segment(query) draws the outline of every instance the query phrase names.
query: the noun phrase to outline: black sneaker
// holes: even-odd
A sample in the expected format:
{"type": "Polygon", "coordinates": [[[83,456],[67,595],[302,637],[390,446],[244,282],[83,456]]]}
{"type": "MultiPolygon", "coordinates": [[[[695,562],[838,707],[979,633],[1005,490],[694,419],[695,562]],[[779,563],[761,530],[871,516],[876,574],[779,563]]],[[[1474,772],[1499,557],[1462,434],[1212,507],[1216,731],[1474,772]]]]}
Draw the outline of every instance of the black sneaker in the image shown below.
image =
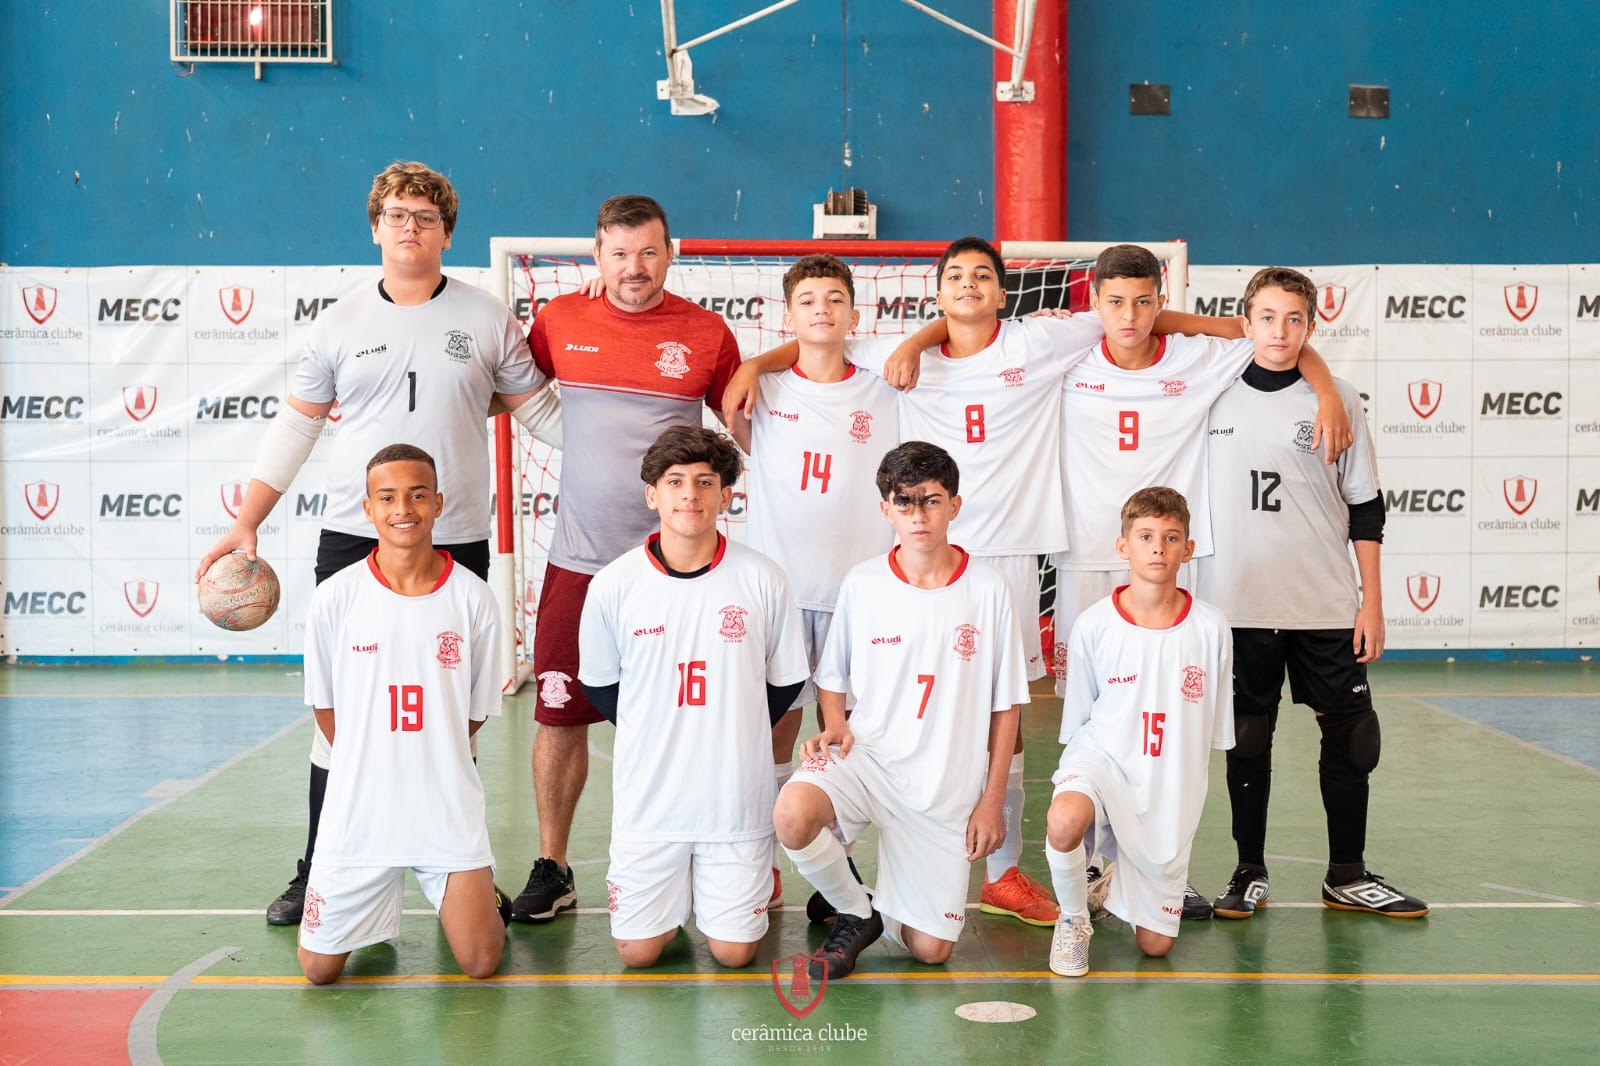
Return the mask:
{"type": "Polygon", "coordinates": [[[1388,885],[1380,875],[1367,871],[1356,881],[1340,886],[1331,886],[1324,880],[1321,897],[1324,905],[1334,909],[1360,911],[1398,918],[1416,918],[1425,916],[1430,912],[1427,904],[1388,885]]]}
{"type": "Polygon", "coordinates": [[[1216,917],[1231,919],[1249,919],[1258,907],[1264,906],[1268,899],[1268,877],[1266,867],[1242,863],[1237,865],[1223,893],[1214,902],[1213,907],[1216,917]]]}
{"type": "MultiPolygon", "coordinates": [[[[813,923],[824,923],[835,918],[836,911],[832,904],[819,892],[814,891],[806,903],[806,913],[809,921],[813,923]]],[[[847,861],[853,875],[858,883],[865,884],[853,862],[853,857],[847,857],[847,861]]]]}
{"type": "Polygon", "coordinates": [[[302,918],[309,870],[308,865],[304,860],[297,860],[297,873],[282,894],[270,903],[265,913],[267,924],[277,926],[298,925],[302,918]]]}
{"type": "Polygon", "coordinates": [[[884,927],[881,915],[874,908],[869,918],[864,918],[848,913],[836,914],[833,926],[823,944],[812,957],[809,967],[810,975],[814,981],[826,978],[831,981],[841,979],[853,972],[859,954],[884,934],[884,927]]]}
{"type": "Polygon", "coordinates": [[[1182,918],[1186,920],[1206,920],[1213,918],[1213,908],[1211,903],[1195,889],[1192,884],[1186,884],[1183,900],[1182,911],[1182,918]]]}
{"type": "Polygon", "coordinates": [[[512,912],[512,904],[510,898],[496,884],[493,888],[496,908],[504,924],[509,928],[512,912]]]}
{"type": "Polygon", "coordinates": [[[570,865],[564,872],[553,859],[541,857],[536,860],[525,887],[511,906],[511,920],[526,923],[550,922],[561,910],[574,908],[576,904],[575,884],[570,865]]]}

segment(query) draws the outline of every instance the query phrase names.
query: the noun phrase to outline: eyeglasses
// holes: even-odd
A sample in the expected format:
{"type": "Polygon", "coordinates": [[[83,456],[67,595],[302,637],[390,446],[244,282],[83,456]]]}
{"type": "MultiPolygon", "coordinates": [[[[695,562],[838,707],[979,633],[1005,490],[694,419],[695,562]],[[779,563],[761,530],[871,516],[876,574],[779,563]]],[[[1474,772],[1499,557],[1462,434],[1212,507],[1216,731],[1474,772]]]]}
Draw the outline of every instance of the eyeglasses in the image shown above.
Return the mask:
{"type": "Polygon", "coordinates": [[[442,222],[442,214],[434,210],[420,210],[414,211],[396,207],[383,209],[379,215],[387,225],[394,228],[403,228],[409,220],[414,220],[419,228],[426,229],[438,228],[442,222]]]}

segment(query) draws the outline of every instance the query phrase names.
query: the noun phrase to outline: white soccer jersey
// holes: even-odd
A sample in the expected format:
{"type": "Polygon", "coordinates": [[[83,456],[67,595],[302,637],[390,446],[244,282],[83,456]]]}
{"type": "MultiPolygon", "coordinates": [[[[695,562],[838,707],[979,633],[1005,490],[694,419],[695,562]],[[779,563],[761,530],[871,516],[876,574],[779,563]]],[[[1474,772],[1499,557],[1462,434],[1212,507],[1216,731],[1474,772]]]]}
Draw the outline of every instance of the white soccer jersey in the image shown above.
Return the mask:
{"type": "Polygon", "coordinates": [[[842,381],[818,384],[793,370],[761,377],[759,401],[752,422],[752,459],[747,475],[747,544],[778,562],[789,576],[799,608],[831,612],[843,577],[858,561],[887,551],[894,543],[894,530],[882,517],[874,475],[884,454],[899,442],[898,395],[879,377],[852,369],[842,381]]]}
{"type": "Polygon", "coordinates": [[[1354,433],[1354,444],[1331,466],[1311,443],[1318,398],[1304,379],[1275,392],[1262,391],[1241,380],[1225,392],[1212,410],[1210,424],[1210,469],[1217,543],[1216,555],[1198,564],[1199,593],[1222,609],[1233,626],[1242,628],[1351,629],[1361,601],[1349,546],[1349,505],[1368,502],[1380,494],[1377,463],[1360,395],[1347,381],[1335,380],[1354,433]]]}
{"type": "Polygon", "coordinates": [[[600,686],[620,683],[613,762],[613,838],[632,841],[738,841],[770,836],[775,795],[766,684],[789,685],[810,675],[801,636],[801,622],[785,577],[776,563],[748,547],[719,537],[719,551],[708,572],[695,577],[670,576],[646,546],[631,550],[600,570],[590,585],[581,618],[579,640],[580,682],[600,686]]]}
{"type": "Polygon", "coordinates": [[[1114,768],[1114,780],[1094,782],[1121,850],[1129,852],[1143,869],[1171,862],[1188,851],[1205,802],[1210,749],[1233,747],[1232,639],[1227,620],[1216,608],[1194,597],[1175,625],[1161,630],[1140,627],[1120,610],[1115,594],[1084,610],[1071,632],[1061,740],[1067,747],[1062,764],[1086,747],[1100,751],[1114,768]]]}
{"type": "Polygon", "coordinates": [[[452,278],[440,294],[422,305],[400,306],[381,297],[375,284],[342,299],[322,314],[312,328],[293,378],[292,394],[315,404],[338,400],[339,427],[328,463],[327,501],[322,524],[329,530],[370,538],[373,531],[362,511],[366,464],[379,449],[398,442],[422,447],[435,461],[446,503],[433,531],[435,543],[467,543],[489,536],[489,469],[485,416],[493,393],[519,394],[546,385],[547,378],[536,368],[518,323],[505,305],[489,294],[452,278]]]}
{"type": "Polygon", "coordinates": [[[988,566],[967,556],[948,586],[926,590],[907,583],[891,553],[854,566],[842,585],[832,628],[816,676],[817,687],[836,692],[855,692],[857,702],[848,722],[855,740],[847,759],[873,759],[893,784],[895,803],[963,830],[983,790],[989,759],[987,748],[991,714],[1029,702],[1022,637],[1004,580],[988,566]]]}
{"type": "Polygon", "coordinates": [[[1155,363],[1141,370],[1123,370],[1112,359],[1103,341],[1069,371],[1064,384],[1065,457],[1070,548],[1051,559],[1060,570],[1124,570],[1127,564],[1116,552],[1121,506],[1135,491],[1152,486],[1169,486],[1186,496],[1196,557],[1211,554],[1213,547],[1206,467],[1207,417],[1213,403],[1251,360],[1254,346],[1248,341],[1174,335],[1161,336],[1155,363]]]}
{"type": "Polygon", "coordinates": [[[330,865],[475,869],[492,865],[483,789],[472,759],[468,724],[500,713],[495,601],[486,583],[463,567],[449,563],[434,590],[423,596],[403,596],[389,588],[369,555],[367,562],[346,568],[317,586],[308,614],[304,658],[306,704],[334,709],[335,727],[329,782],[318,831],[317,860],[330,865]]]}
{"type": "MultiPolygon", "coordinates": [[[[1067,320],[1047,317],[1002,320],[987,349],[956,360],[931,349],[924,353],[918,385],[900,396],[900,440],[924,440],[945,448],[958,463],[964,507],[951,532],[976,556],[1041,554],[1064,550],[1069,543],[1062,464],[1062,379],[1104,333],[1098,315],[1079,315],[1067,320]]],[[[887,338],[851,347],[851,360],[878,374],[900,338],[887,338]]]]}

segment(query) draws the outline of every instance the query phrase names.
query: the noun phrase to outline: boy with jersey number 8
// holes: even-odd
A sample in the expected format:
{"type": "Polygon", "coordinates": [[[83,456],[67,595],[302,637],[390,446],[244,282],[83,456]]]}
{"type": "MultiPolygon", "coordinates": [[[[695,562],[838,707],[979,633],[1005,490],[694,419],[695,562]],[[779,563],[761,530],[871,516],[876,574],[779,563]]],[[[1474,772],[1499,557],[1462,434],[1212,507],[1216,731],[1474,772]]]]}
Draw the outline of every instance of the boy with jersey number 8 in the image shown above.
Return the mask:
{"type": "Polygon", "coordinates": [[[770,760],[771,725],[787,711],[809,673],[789,583],[775,562],[717,532],[718,517],[728,508],[741,465],[738,448],[727,436],[699,427],[677,426],[664,431],[642,457],[645,504],[659,514],[659,531],[600,570],[589,586],[579,623],[579,679],[594,708],[617,727],[613,759],[613,817],[607,885],[612,934],[620,958],[628,967],[651,967],[692,915],[719,964],[736,967],[750,964],[767,929],[772,880],[774,782],[770,760]]]}
{"type": "Polygon", "coordinates": [[[1062,914],[1053,934],[1049,964],[1056,974],[1079,977],[1088,972],[1088,944],[1091,933],[1086,857],[1095,847],[1117,864],[1114,878],[1108,865],[1105,908],[1134,927],[1137,945],[1147,956],[1166,956],[1178,935],[1191,848],[1206,796],[1209,750],[1233,747],[1231,635],[1223,613],[1178,587],[1179,569],[1192,556],[1188,506],[1181,494],[1163,486],[1137,491],[1122,508],[1117,550],[1129,567],[1128,583],[1082,612],[1071,632],[1061,736],[1064,745],[1048,816],[1046,855],[1062,914]]]}
{"type": "Polygon", "coordinates": [[[781,791],[772,819],[789,857],[837,913],[833,927],[809,965],[813,979],[838,979],[851,973],[862,950],[886,933],[923,963],[947,962],[964,925],[970,862],[990,855],[1006,837],[1005,775],[1018,725],[1018,705],[1029,701],[1022,638],[1004,577],[948,540],[948,527],[961,511],[958,467],[947,451],[932,444],[913,440],[890,450],[877,469],[880,509],[898,536],[897,548],[853,567],[841,585],[834,620],[815,680],[825,728],[804,744],[805,762],[781,791]],[[828,828],[836,823],[845,840],[855,840],[870,823],[879,827],[877,891],[874,897],[854,877],[843,846],[828,828]],[[855,693],[856,706],[846,721],[845,692],[855,693]]]}
{"type": "Polygon", "coordinates": [[[432,544],[432,529],[444,505],[432,457],[414,445],[394,444],[381,449],[368,463],[363,512],[376,529],[378,544],[363,562],[345,568],[316,587],[306,629],[305,666],[306,700],[331,748],[331,772],[300,927],[298,957],[304,974],[314,985],[337,981],[352,951],[397,936],[407,867],[436,909],[456,962],[470,978],[489,978],[500,964],[509,916],[509,902],[495,886],[483,791],[473,760],[470,739],[490,714],[500,714],[495,602],[485,582],[432,544]]]}

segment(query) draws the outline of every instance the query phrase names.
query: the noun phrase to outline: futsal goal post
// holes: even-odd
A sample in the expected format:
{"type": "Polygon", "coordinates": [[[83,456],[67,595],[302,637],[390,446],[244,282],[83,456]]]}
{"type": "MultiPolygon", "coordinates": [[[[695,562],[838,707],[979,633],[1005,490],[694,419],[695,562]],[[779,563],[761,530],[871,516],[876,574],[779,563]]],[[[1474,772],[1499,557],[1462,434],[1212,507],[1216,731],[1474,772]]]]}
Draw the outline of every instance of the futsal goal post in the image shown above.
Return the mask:
{"type": "MultiPolygon", "coordinates": [[[[724,316],[746,359],[787,340],[782,328],[782,275],[797,258],[827,252],[844,260],[853,270],[860,323],[855,335],[909,335],[937,315],[935,267],[946,243],[914,241],[719,240],[686,238],[676,241],[666,289],[724,316]]],[[[491,576],[502,614],[500,666],[506,692],[516,691],[532,675],[532,636],[544,567],[559,508],[560,455],[501,414],[494,435],[496,549],[491,576]]],[[[1102,249],[1116,243],[1135,243],[1149,249],[1162,263],[1169,308],[1184,309],[1188,270],[1187,244],[1175,242],[1002,242],[999,247],[1008,269],[1005,317],[1019,317],[1044,308],[1087,309],[1093,262],[1102,249]]],[[[494,237],[486,285],[509,304],[524,325],[553,297],[572,292],[597,275],[591,238],[494,237]]],[[[745,500],[742,482],[723,527],[736,540],[743,536],[745,500]]],[[[588,442],[566,435],[566,448],[584,448],[588,442]]],[[[637,467],[614,471],[619,478],[637,477],[637,467]]],[[[1047,640],[1050,620],[1039,620],[1047,640]]],[[[707,410],[706,425],[718,424],[707,410]]]]}

